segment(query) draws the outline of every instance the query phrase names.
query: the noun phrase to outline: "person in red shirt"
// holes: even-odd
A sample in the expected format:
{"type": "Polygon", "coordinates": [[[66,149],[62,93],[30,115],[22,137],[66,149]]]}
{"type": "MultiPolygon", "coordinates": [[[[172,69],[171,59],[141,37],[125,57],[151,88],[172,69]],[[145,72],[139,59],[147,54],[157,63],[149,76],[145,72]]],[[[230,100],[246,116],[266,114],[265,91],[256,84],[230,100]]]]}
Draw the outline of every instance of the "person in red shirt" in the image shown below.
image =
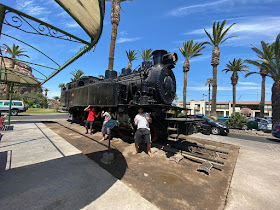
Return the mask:
{"type": "Polygon", "coordinates": [[[86,129],[86,133],[84,134],[88,134],[88,129],[90,126],[90,135],[94,134],[93,133],[93,123],[95,119],[95,117],[98,117],[100,113],[98,114],[96,113],[95,108],[94,108],[89,105],[88,107],[83,110],[89,112],[88,115],[88,116],[85,126],[86,129]]]}

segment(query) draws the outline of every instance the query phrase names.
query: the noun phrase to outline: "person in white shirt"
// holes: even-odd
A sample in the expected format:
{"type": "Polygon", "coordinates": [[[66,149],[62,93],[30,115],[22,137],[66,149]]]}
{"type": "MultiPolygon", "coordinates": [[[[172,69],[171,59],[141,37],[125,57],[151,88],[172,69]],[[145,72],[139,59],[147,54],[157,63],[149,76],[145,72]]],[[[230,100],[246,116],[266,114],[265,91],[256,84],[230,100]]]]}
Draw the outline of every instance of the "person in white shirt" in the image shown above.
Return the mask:
{"type": "Polygon", "coordinates": [[[137,126],[137,130],[135,134],[135,145],[136,151],[131,154],[135,155],[138,153],[139,149],[139,143],[141,143],[143,139],[147,144],[147,151],[149,156],[152,157],[151,150],[151,137],[150,132],[149,123],[152,123],[152,119],[148,113],[144,113],[144,110],[141,106],[138,110],[138,114],[135,116],[134,121],[135,125],[137,126]]]}

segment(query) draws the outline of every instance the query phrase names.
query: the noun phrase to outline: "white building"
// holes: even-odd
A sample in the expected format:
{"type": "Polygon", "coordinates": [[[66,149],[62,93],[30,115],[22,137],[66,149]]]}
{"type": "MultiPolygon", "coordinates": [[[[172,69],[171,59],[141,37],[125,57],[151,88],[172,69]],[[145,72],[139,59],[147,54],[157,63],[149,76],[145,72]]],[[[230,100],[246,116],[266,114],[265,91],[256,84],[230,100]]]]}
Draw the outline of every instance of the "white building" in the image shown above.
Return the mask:
{"type": "MultiPolygon", "coordinates": [[[[260,102],[252,101],[239,101],[241,102],[236,102],[236,109],[235,107],[236,112],[240,112],[242,113],[246,111],[250,113],[249,115],[252,117],[258,117],[260,114],[260,102]]],[[[187,109],[191,109],[187,113],[193,115],[198,114],[202,114],[209,115],[209,111],[211,110],[211,104],[209,108],[209,106],[208,102],[204,99],[199,100],[201,101],[196,101],[193,99],[189,102],[187,102],[187,109]]],[[[230,116],[232,113],[232,101],[227,101],[229,102],[217,102],[217,106],[216,108],[218,117],[230,116]]],[[[272,105],[270,101],[266,102],[265,101],[265,105],[264,110],[265,116],[272,116],[272,105]]],[[[176,104],[180,107],[183,107],[183,102],[181,101],[176,104]]]]}

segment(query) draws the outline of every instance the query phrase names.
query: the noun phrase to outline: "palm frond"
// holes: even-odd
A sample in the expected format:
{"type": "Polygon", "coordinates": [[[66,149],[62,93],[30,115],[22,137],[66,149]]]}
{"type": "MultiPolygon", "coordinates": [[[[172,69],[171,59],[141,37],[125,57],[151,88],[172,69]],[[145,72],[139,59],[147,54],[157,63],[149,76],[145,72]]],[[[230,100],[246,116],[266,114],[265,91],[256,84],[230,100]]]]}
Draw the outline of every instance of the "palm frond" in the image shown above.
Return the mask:
{"type": "Polygon", "coordinates": [[[141,53],[139,50],[139,54],[140,54],[142,59],[144,60],[142,61],[147,61],[151,60],[152,56],[152,51],[154,50],[150,49],[144,49],[144,51],[143,49],[141,53]]]}
{"type": "Polygon", "coordinates": [[[206,42],[198,42],[194,43],[193,40],[188,40],[183,43],[183,47],[178,46],[178,48],[182,54],[186,59],[188,59],[202,55],[202,53],[200,53],[205,47],[206,42]]]}
{"type": "Polygon", "coordinates": [[[248,72],[247,75],[246,73],[244,77],[246,78],[251,75],[256,74],[260,74],[260,72],[248,72]]]}
{"type": "Polygon", "coordinates": [[[126,51],[127,57],[129,61],[129,62],[133,62],[131,61],[137,60],[137,57],[138,53],[134,51],[136,50],[128,50],[130,51],[126,51]]]}
{"type": "MultiPolygon", "coordinates": [[[[226,20],[225,20],[220,24],[219,20],[218,22],[214,22],[212,28],[212,37],[209,32],[205,29],[204,30],[206,34],[210,40],[211,41],[211,45],[217,47],[221,44],[230,39],[237,36],[232,36],[225,38],[225,37],[228,32],[236,23],[231,24],[230,26],[225,29],[224,29],[226,24],[226,20]]],[[[207,45],[209,43],[208,41],[207,45]]]]}

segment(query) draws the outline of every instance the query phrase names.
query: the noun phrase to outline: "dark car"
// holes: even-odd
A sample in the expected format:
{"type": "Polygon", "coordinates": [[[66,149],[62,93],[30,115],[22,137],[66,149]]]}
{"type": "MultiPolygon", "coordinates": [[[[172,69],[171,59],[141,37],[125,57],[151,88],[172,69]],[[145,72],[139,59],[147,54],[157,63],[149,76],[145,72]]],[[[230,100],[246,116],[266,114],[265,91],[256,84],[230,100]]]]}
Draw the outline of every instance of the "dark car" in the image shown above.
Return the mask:
{"type": "Polygon", "coordinates": [[[218,134],[224,135],[228,135],[229,131],[229,128],[224,124],[220,122],[217,122],[213,120],[202,115],[197,115],[197,118],[202,118],[204,119],[204,123],[211,126],[211,133],[215,135],[220,135],[218,134]]]}
{"type": "Polygon", "coordinates": [[[280,125],[278,125],[277,127],[276,125],[276,130],[272,132],[272,135],[277,138],[280,138],[280,125]]]}

